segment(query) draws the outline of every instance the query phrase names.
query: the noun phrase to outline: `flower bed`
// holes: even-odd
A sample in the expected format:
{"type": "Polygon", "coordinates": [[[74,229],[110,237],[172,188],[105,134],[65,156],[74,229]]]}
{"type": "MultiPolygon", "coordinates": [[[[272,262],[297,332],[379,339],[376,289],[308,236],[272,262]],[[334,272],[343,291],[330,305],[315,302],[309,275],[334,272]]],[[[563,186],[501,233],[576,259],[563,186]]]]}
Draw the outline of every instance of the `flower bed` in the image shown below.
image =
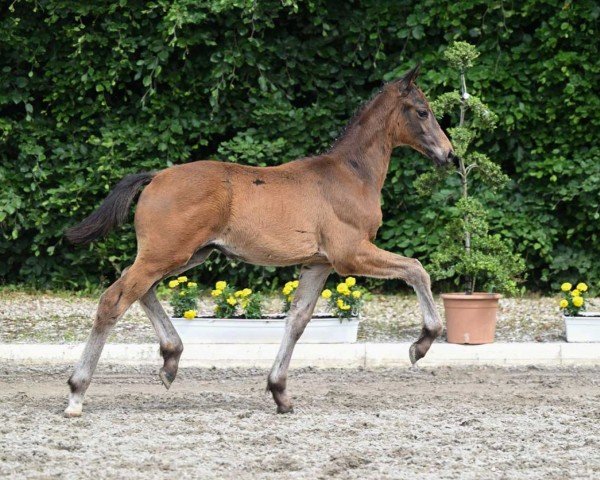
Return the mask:
{"type": "MultiPolygon", "coordinates": [[[[184,342],[207,343],[279,343],[284,335],[287,311],[291,308],[299,284],[298,280],[288,281],[281,291],[283,303],[283,313],[274,315],[263,315],[263,295],[248,288],[238,289],[224,281],[218,281],[211,293],[214,303],[214,316],[199,317],[197,310],[198,289],[196,283],[188,281],[188,277],[182,276],[168,282],[171,293],[170,303],[174,313],[172,322],[184,342]]],[[[300,340],[301,343],[347,343],[356,342],[359,322],[359,314],[363,301],[363,290],[356,286],[356,278],[348,277],[345,281],[338,284],[335,290],[325,289],[320,296],[328,302],[332,315],[315,315],[308,324],[300,340]]]]}

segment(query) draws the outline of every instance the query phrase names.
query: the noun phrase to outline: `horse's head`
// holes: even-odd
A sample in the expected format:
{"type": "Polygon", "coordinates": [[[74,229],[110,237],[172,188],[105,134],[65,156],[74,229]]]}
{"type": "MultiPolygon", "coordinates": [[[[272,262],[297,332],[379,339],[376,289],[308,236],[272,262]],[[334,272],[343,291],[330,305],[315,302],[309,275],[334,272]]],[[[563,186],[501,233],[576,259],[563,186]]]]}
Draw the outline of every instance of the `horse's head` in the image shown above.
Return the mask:
{"type": "Polygon", "coordinates": [[[391,90],[396,105],[394,119],[392,136],[396,146],[407,145],[430,158],[439,166],[453,162],[454,156],[452,145],[447,137],[440,127],[433,113],[425,96],[415,83],[419,70],[419,64],[400,79],[389,84],[387,88],[391,90]]]}

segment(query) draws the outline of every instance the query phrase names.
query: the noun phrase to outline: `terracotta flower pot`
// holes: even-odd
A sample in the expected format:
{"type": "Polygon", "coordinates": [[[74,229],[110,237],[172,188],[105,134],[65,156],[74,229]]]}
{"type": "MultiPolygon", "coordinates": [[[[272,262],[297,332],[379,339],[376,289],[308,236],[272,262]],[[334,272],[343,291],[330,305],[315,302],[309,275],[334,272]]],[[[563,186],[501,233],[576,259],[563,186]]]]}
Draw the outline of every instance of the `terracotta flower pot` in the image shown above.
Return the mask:
{"type": "Polygon", "coordinates": [[[449,343],[466,344],[482,344],[494,342],[497,313],[500,294],[476,293],[469,295],[462,293],[441,294],[443,300],[446,318],[447,339],[449,343]]]}

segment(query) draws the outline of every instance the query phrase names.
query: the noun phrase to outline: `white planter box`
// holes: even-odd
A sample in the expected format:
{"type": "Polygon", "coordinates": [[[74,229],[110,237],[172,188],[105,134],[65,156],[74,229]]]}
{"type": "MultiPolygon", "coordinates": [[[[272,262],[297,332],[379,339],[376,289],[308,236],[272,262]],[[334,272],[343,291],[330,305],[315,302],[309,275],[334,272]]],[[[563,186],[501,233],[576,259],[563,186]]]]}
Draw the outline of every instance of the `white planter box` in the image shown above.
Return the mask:
{"type": "Polygon", "coordinates": [[[564,316],[567,339],[568,342],[600,342],[600,312],[581,312],[581,314],[575,317],[564,316]]]}
{"type": "MultiPolygon", "coordinates": [[[[182,318],[171,318],[173,324],[183,342],[213,344],[231,344],[235,343],[246,344],[279,344],[283,336],[285,325],[285,317],[281,315],[275,315],[257,319],[245,319],[241,318],[225,319],[206,317],[198,317],[190,320],[182,318]]],[[[316,315],[311,319],[298,343],[356,343],[359,321],[358,317],[340,321],[337,317],[323,316],[316,315]]]]}

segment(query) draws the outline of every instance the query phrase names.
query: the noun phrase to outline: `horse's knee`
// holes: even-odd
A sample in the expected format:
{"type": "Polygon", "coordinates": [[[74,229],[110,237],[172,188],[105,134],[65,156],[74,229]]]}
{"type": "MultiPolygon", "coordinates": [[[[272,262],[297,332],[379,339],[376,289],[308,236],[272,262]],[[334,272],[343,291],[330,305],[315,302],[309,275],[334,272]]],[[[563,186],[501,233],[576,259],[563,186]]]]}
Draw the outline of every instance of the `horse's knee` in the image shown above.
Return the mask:
{"type": "Polygon", "coordinates": [[[423,287],[430,288],[431,283],[430,276],[424,268],[419,260],[410,257],[409,261],[410,263],[406,269],[406,282],[415,288],[423,287]]]}

